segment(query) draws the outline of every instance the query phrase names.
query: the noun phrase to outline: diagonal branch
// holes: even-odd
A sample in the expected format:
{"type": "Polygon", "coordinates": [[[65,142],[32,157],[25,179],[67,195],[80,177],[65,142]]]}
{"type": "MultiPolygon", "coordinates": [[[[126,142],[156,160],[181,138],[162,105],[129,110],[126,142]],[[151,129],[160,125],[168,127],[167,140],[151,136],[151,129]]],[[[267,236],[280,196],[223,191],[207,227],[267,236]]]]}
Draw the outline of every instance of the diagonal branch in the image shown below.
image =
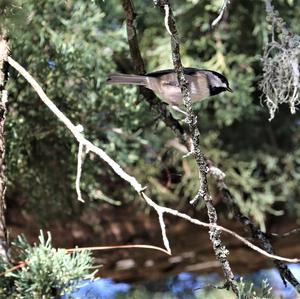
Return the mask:
{"type": "MultiPolygon", "coordinates": [[[[199,220],[195,218],[193,218],[186,214],[170,208],[161,206],[157,204],[142,191],[141,195],[148,205],[152,207],[159,215],[163,215],[164,213],[172,215],[185,220],[196,225],[205,227],[210,228],[214,228],[227,233],[233,236],[252,249],[267,257],[280,261],[284,261],[292,263],[299,263],[300,259],[296,258],[287,258],[268,253],[268,252],[253,244],[238,234],[222,226],[216,224],[208,223],[199,220]]],[[[161,227],[163,235],[165,232],[165,227],[161,227]]]]}
{"type": "Polygon", "coordinates": [[[45,93],[41,87],[33,77],[17,62],[12,58],[8,56],[8,63],[20,73],[29,83],[38,94],[40,98],[44,103],[55,115],[71,132],[80,144],[86,148],[86,150],[93,152],[99,156],[103,160],[123,179],[129,183],[134,189],[138,193],[142,192],[144,188],[142,186],[136,179],[125,172],[118,163],[117,163],[108,155],[101,149],[85,138],[81,132],[83,127],[79,125],[75,126],[68,117],[66,117],[48,97],[45,93]]]}
{"type": "MultiPolygon", "coordinates": [[[[252,237],[259,241],[261,247],[267,252],[271,254],[275,254],[274,253],[273,247],[270,241],[270,236],[262,232],[257,225],[256,225],[246,216],[241,212],[239,206],[235,202],[231,193],[226,184],[224,180],[224,176],[220,176],[217,172],[210,172],[217,182],[217,186],[223,196],[226,203],[233,212],[235,216],[240,222],[243,226],[245,228],[251,233],[252,237]]],[[[300,285],[296,278],[285,263],[281,260],[272,260],[278,270],[285,286],[287,286],[287,281],[293,285],[300,293],[300,285]]]]}
{"type": "MultiPolygon", "coordinates": [[[[166,250],[160,250],[171,255],[171,251],[168,242],[165,225],[163,219],[163,214],[167,213],[185,220],[200,226],[211,228],[216,228],[230,234],[238,239],[246,245],[265,256],[274,259],[295,263],[300,262],[300,259],[295,258],[293,259],[286,258],[270,254],[250,242],[236,233],[228,229],[218,225],[204,222],[193,218],[188,215],[169,208],[160,206],[153,202],[144,192],[145,189],[141,185],[136,179],[128,174],[113,160],[102,150],[94,145],[82,136],[82,128],[79,128],[72,123],[55,105],[47,96],[34,78],[18,63],[10,57],[8,57],[9,64],[15,68],[31,85],[41,99],[47,106],[65,125],[72,133],[77,140],[84,145],[86,149],[96,154],[108,164],[115,172],[118,175],[130,184],[135,190],[146,202],[150,206],[155,209],[159,216],[159,220],[161,228],[164,245],[166,250]]],[[[152,245],[127,245],[132,247],[137,246],[145,248],[152,245]]]]}

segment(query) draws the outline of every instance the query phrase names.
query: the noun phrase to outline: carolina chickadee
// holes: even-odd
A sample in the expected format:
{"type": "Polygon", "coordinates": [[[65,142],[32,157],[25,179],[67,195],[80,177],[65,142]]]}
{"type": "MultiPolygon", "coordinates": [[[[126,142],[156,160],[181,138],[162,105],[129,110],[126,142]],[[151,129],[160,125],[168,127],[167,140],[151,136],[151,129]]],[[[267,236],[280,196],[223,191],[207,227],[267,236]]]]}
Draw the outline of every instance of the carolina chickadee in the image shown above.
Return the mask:
{"type": "MultiPolygon", "coordinates": [[[[109,84],[125,84],[140,85],[154,91],[158,96],[169,104],[177,106],[183,103],[181,91],[178,82],[176,72],[172,69],[158,71],[149,73],[145,75],[123,74],[112,74],[108,77],[107,82],[109,84]]],[[[226,77],[219,73],[214,71],[202,69],[192,68],[184,68],[184,74],[189,83],[192,101],[200,101],[206,98],[220,93],[226,91],[232,92],[226,77]]]]}

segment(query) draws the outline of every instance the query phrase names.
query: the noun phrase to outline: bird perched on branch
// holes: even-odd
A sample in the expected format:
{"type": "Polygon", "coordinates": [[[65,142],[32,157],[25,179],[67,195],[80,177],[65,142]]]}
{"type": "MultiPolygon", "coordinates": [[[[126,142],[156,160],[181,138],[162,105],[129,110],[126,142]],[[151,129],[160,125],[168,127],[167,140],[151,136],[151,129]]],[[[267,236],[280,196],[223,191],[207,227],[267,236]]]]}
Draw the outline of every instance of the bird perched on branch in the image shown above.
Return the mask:
{"type": "MultiPolygon", "coordinates": [[[[124,74],[112,74],[108,77],[107,82],[109,84],[126,84],[143,86],[154,91],[155,94],[164,101],[172,105],[177,106],[183,104],[182,96],[176,73],[173,69],[169,69],[148,73],[144,75],[124,74]]],[[[202,69],[192,68],[184,68],[185,77],[189,83],[192,102],[200,101],[210,96],[216,95],[222,92],[227,91],[232,92],[226,77],[219,73],[214,71],[202,69]]]]}

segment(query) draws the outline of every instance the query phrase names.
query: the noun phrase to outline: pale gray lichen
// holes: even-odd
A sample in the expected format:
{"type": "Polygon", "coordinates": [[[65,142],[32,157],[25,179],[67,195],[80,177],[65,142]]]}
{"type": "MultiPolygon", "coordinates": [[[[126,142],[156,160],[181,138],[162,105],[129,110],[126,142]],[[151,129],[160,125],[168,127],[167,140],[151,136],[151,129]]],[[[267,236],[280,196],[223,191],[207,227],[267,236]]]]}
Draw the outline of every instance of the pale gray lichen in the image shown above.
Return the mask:
{"type": "Polygon", "coordinates": [[[292,114],[296,113],[296,107],[300,102],[299,94],[300,84],[299,57],[300,59],[300,36],[292,34],[286,27],[286,25],[282,18],[279,17],[279,13],[275,10],[270,1],[266,0],[267,21],[272,25],[272,32],[271,39],[265,48],[262,60],[263,64],[263,77],[260,86],[264,95],[264,101],[269,109],[270,115],[269,121],[273,119],[279,104],[287,103],[289,106],[292,114]]]}

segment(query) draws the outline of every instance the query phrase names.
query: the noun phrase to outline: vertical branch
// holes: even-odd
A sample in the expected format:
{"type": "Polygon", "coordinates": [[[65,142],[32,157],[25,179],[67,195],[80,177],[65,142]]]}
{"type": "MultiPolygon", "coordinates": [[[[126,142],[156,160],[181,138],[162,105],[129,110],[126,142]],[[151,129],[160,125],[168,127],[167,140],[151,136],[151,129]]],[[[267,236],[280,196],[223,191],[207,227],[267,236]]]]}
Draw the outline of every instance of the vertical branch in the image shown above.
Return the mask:
{"type": "Polygon", "coordinates": [[[193,111],[189,85],[184,75],[183,67],[181,62],[179,38],[174,17],[172,11],[169,0],[154,0],[154,3],[159,6],[165,15],[165,24],[167,30],[171,35],[172,58],[174,67],[177,74],[178,81],[183,98],[184,105],[188,113],[186,121],[188,123],[192,138],[192,149],[191,153],[195,159],[198,167],[200,182],[199,190],[195,198],[191,201],[192,205],[202,198],[204,201],[206,206],[210,224],[213,225],[210,229],[209,234],[212,242],[216,257],[220,261],[226,280],[226,287],[232,289],[234,293],[238,296],[239,292],[227,257],[229,252],[223,244],[220,237],[221,235],[221,230],[216,227],[217,223],[217,213],[213,205],[211,196],[209,194],[207,178],[208,171],[208,167],[205,156],[200,147],[199,141],[200,133],[197,126],[197,118],[193,111]]]}
{"type": "Polygon", "coordinates": [[[6,181],[5,170],[5,144],[4,129],[6,112],[7,92],[5,89],[5,85],[8,79],[8,64],[7,59],[9,52],[9,48],[8,44],[7,39],[0,35],[0,255],[4,261],[8,261],[7,253],[8,247],[8,242],[6,226],[5,217],[6,204],[5,201],[6,181]]]}
{"type": "MultiPolygon", "coordinates": [[[[145,66],[140,50],[139,46],[137,33],[136,26],[136,13],[133,5],[132,0],[121,0],[126,20],[128,42],[133,64],[136,74],[146,74],[145,66]]],[[[172,130],[181,143],[185,144],[189,149],[191,146],[190,137],[185,130],[178,120],[175,119],[167,108],[167,106],[163,102],[159,100],[151,90],[141,87],[141,93],[145,99],[150,105],[151,109],[161,118],[166,125],[168,127],[172,130]]]]}
{"type": "Polygon", "coordinates": [[[133,63],[135,71],[138,74],[145,74],[145,67],[144,63],[139,47],[137,34],[136,27],[136,18],[137,14],[136,14],[132,0],[121,0],[122,5],[124,11],[126,15],[126,25],[128,41],[130,53],[134,63],[133,63]]]}
{"type": "Polygon", "coordinates": [[[171,40],[172,56],[174,67],[178,77],[179,87],[180,85],[184,105],[187,111],[187,116],[186,121],[188,125],[192,140],[191,153],[194,157],[198,166],[200,185],[199,190],[196,196],[191,200],[190,204],[195,204],[201,199],[205,199],[209,197],[208,190],[207,176],[208,172],[208,168],[205,157],[203,153],[200,148],[199,141],[200,133],[198,129],[197,118],[193,111],[189,85],[184,75],[182,62],[181,64],[179,37],[177,31],[174,17],[168,0],[160,0],[159,4],[163,11],[165,15],[165,22],[167,30],[171,35],[171,40]]]}

